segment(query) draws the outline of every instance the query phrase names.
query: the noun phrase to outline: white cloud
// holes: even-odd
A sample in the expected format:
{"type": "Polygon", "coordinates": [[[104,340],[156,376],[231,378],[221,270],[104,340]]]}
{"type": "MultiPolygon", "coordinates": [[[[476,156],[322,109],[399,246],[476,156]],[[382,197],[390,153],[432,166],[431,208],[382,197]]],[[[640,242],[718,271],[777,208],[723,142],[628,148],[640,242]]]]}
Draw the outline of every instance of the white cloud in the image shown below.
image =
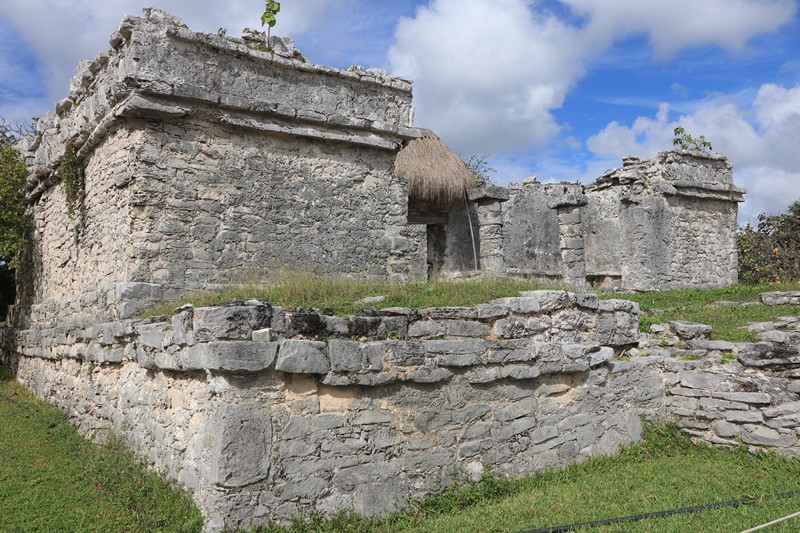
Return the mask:
{"type": "Polygon", "coordinates": [[[388,53],[392,71],[414,77],[418,124],[434,129],[457,150],[466,153],[485,153],[508,154],[520,149],[545,144],[561,130],[551,111],[561,107],[570,88],[577,83],[594,60],[620,39],[642,34],[650,39],[657,55],[666,57],[687,46],[712,44],[731,49],[741,49],[753,36],[775,29],[790,20],[797,8],[794,0],[705,0],[701,2],[685,0],[562,0],[582,21],[576,25],[545,10],[543,2],[535,0],[498,0],[494,2],[464,2],[460,0],[431,0],[426,7],[419,7],[414,18],[403,18],[397,26],[396,41],[388,53]]]}
{"type": "Polygon", "coordinates": [[[795,0],[601,0],[561,0],[578,14],[588,18],[586,33],[594,43],[609,43],[616,39],[632,35],[643,34],[648,36],[657,54],[662,57],[668,57],[684,47],[712,43],[733,50],[742,49],[751,38],[760,33],[774,30],[794,16],[797,6],[795,0]]]}
{"type": "MultiPolygon", "coordinates": [[[[108,39],[125,15],[141,16],[143,4],[136,0],[116,0],[112,2],[102,2],[95,0],[1,0],[0,5],[0,20],[14,28],[21,36],[26,47],[32,50],[38,59],[36,67],[47,89],[49,108],[68,93],[69,81],[81,59],[90,59],[109,47],[108,39]]],[[[260,18],[264,3],[250,0],[231,0],[224,2],[217,0],[159,0],[158,8],[177,17],[194,31],[215,32],[221,27],[228,28],[230,36],[238,36],[244,27],[261,28],[260,18]]],[[[332,0],[293,0],[282,3],[278,29],[280,35],[293,35],[301,33],[325,21],[326,8],[332,0]]]]}
{"type": "Polygon", "coordinates": [[[478,153],[506,151],[542,143],[560,130],[549,111],[562,105],[567,89],[583,73],[583,63],[574,45],[577,31],[554,17],[536,14],[524,0],[498,0],[494,2],[464,2],[460,0],[433,0],[428,7],[419,7],[414,19],[404,18],[398,24],[395,43],[388,53],[392,71],[413,77],[415,81],[415,102],[419,124],[431,127],[449,141],[453,139],[455,149],[464,153],[478,153]]]}
{"type": "Polygon", "coordinates": [[[615,122],[609,123],[604,129],[588,139],[587,146],[598,157],[614,156],[618,158],[631,154],[648,157],[670,146],[674,128],[680,124],[693,136],[704,135],[713,145],[714,149],[727,155],[734,168],[734,182],[749,189],[746,202],[740,211],[740,221],[753,220],[759,212],[776,213],[784,210],[789,203],[800,198],[800,152],[797,148],[797,140],[800,136],[800,85],[788,89],[771,83],[762,86],[753,100],[742,106],[721,94],[699,106],[695,113],[679,116],[673,120],[669,120],[669,107],[663,103],[655,117],[638,117],[629,127],[615,122]]]}

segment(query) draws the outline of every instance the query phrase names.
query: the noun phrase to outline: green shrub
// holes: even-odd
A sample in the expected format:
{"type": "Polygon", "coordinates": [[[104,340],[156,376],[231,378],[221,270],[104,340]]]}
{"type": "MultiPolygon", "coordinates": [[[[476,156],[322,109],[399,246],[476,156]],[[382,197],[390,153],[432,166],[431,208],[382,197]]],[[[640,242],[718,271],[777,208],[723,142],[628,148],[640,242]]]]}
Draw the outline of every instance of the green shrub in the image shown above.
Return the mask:
{"type": "Polygon", "coordinates": [[[22,201],[22,189],[27,176],[27,170],[18,150],[9,145],[0,145],[0,320],[5,317],[7,306],[13,302],[16,294],[14,276],[18,254],[27,247],[27,236],[29,221],[25,214],[25,206],[22,201]]]}
{"type": "Polygon", "coordinates": [[[758,215],[758,223],[755,228],[750,224],[738,231],[737,240],[739,259],[739,282],[751,284],[800,280],[800,199],[790,205],[787,212],[779,215],[768,216],[762,213],[758,215]]]}
{"type": "Polygon", "coordinates": [[[74,148],[68,148],[65,152],[64,156],[58,168],[58,171],[64,183],[67,206],[67,213],[70,218],[74,218],[76,209],[81,207],[85,191],[85,186],[83,170],[78,161],[74,148]]]}

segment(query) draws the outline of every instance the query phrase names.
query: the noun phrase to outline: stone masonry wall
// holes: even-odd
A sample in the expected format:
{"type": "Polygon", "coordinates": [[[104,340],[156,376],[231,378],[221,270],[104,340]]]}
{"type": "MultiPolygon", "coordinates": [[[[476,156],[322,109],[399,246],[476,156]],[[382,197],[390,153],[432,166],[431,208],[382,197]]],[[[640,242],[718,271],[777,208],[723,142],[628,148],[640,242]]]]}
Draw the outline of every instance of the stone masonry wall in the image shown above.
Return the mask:
{"type": "Polygon", "coordinates": [[[62,318],[77,323],[129,317],[156,301],[189,291],[210,289],[239,276],[276,268],[303,269],[399,281],[425,278],[424,254],[414,249],[413,232],[407,228],[407,184],[392,176],[392,165],[402,142],[415,137],[410,81],[354,66],[346,71],[311,64],[285,40],[273,40],[274,54],[217,36],[194,33],[174,23],[174,16],[148,8],[143,18],[126,17],[110,41],[112,48],[80,66],[68,97],[39,122],[37,135],[22,148],[31,171],[26,191],[34,222],[33,250],[20,281],[20,300],[11,315],[17,325],[47,325],[62,318]],[[59,165],[67,148],[74,148],[86,177],[86,197],[74,221],[67,218],[59,165]]]}
{"type": "Polygon", "coordinates": [[[800,457],[800,316],[786,316],[775,322],[751,324],[748,328],[762,339],[755,343],[737,343],[709,339],[712,329],[706,325],[677,321],[652,326],[653,334],[645,335],[631,355],[635,357],[644,355],[662,368],[667,411],[675,422],[696,440],[719,446],[747,446],[754,450],[768,450],[792,457],[800,457]]]}
{"type": "Polygon", "coordinates": [[[662,153],[650,160],[642,161],[634,157],[624,158],[622,168],[608,171],[594,183],[585,187],[574,183],[540,183],[533,181],[522,185],[512,184],[508,189],[510,199],[503,204],[502,233],[505,272],[511,274],[555,281],[571,287],[600,286],[640,290],[728,285],[737,282],[736,227],[737,202],[742,201],[743,190],[732,184],[732,169],[722,155],[678,150],[662,153]]]}
{"type": "Polygon", "coordinates": [[[592,282],[607,281],[628,289],[641,290],[731,285],[736,283],[738,261],[736,253],[737,203],[741,201],[744,190],[733,185],[731,168],[724,156],[682,150],[661,153],[651,160],[641,161],[637,158],[626,158],[621,169],[610,170],[587,188],[588,210],[585,215],[587,264],[587,275],[592,282]]]}
{"type": "MultiPolygon", "coordinates": [[[[639,334],[636,303],[556,291],[535,291],[469,308],[387,309],[370,315],[347,317],[323,316],[312,310],[286,310],[255,301],[210,308],[183,307],[172,317],[117,321],[85,327],[63,326],[48,329],[0,330],[4,359],[28,388],[63,409],[84,435],[118,433],[147,461],[191,489],[212,530],[289,517],[301,512],[351,509],[370,514],[396,509],[411,497],[451,482],[457,472],[478,480],[485,471],[513,476],[610,452],[641,437],[641,418],[674,421],[695,439],[722,446],[740,445],[800,458],[800,316],[749,326],[762,337],[756,344],[710,340],[710,326],[677,321],[651,326],[652,333],[639,334]]],[[[767,305],[796,301],[795,293],[763,295],[767,305]]]]}
{"type": "Polygon", "coordinates": [[[555,280],[561,279],[563,271],[562,255],[560,245],[560,229],[558,212],[548,206],[547,185],[536,183],[520,185],[514,184],[509,186],[510,199],[502,204],[503,222],[502,228],[504,260],[506,273],[555,280]]]}
{"type": "Polygon", "coordinates": [[[397,508],[408,497],[429,491],[461,471],[477,479],[486,471],[515,475],[611,452],[621,444],[640,439],[640,414],[660,417],[665,401],[657,369],[612,360],[615,352],[637,341],[636,304],[556,291],[539,291],[470,308],[388,309],[376,315],[345,318],[320,315],[309,310],[288,311],[255,301],[219,308],[183,308],[171,319],[124,320],[91,326],[5,331],[6,354],[24,385],[62,408],[85,435],[115,430],[149,462],[192,490],[212,530],[269,519],[285,519],[298,512],[352,508],[369,515],[397,508]]]}

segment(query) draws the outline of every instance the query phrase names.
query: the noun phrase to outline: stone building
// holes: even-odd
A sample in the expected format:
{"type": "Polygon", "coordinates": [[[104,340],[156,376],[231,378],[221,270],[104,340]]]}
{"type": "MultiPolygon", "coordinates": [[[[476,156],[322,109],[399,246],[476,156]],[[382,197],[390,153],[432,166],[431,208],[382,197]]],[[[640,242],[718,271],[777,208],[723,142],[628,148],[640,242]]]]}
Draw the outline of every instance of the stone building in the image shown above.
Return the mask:
{"type": "Polygon", "coordinates": [[[56,316],[81,319],[129,317],[153,302],[191,291],[212,289],[244,275],[276,269],[303,270],[357,277],[403,281],[425,277],[424,227],[408,225],[408,183],[393,173],[395,158],[403,143],[420,135],[412,126],[411,81],[355,66],[345,71],[310,63],[285,40],[248,44],[216,35],[194,33],[176,24],[174,16],[148,8],[143,18],[126,17],[110,40],[112,48],[80,66],[68,97],[39,122],[37,136],[23,149],[32,172],[26,191],[34,226],[31,255],[19,281],[19,297],[13,319],[19,323],[40,322],[56,316]],[[74,149],[85,179],[84,195],[74,218],[68,217],[60,164],[68,148],[74,149]]]}
{"type": "Polygon", "coordinates": [[[31,172],[25,195],[33,218],[32,246],[18,280],[18,298],[10,319],[20,325],[66,319],[76,321],[130,317],[157,301],[220,286],[277,269],[333,273],[349,277],[404,281],[454,277],[477,271],[497,275],[522,275],[577,287],[600,284],[636,289],[720,285],[736,282],[736,205],[744,192],[731,184],[731,169],[722,156],[672,151],[645,162],[632,159],[586,188],[574,184],[474,187],[475,180],[462,161],[433,132],[413,128],[411,81],[355,66],[343,70],[312,64],[286,40],[247,31],[242,40],[191,32],[162,10],[146,9],[143,17],[126,17],[110,39],[111,49],[80,65],[67,97],[39,122],[36,136],[22,146],[31,172]],[[84,180],[74,217],[70,217],[63,183],[65,154],[73,149],[84,180]]]}
{"type": "Polygon", "coordinates": [[[575,287],[598,286],[643,290],[731,285],[738,281],[736,241],[738,203],[743,201],[744,189],[733,185],[731,167],[723,155],[682,150],[659,153],[655,158],[643,161],[633,157],[625,158],[622,168],[608,171],[588,186],[572,183],[550,184],[532,183],[508,186],[508,200],[502,204],[504,269],[506,273],[553,281],[575,287]]]}

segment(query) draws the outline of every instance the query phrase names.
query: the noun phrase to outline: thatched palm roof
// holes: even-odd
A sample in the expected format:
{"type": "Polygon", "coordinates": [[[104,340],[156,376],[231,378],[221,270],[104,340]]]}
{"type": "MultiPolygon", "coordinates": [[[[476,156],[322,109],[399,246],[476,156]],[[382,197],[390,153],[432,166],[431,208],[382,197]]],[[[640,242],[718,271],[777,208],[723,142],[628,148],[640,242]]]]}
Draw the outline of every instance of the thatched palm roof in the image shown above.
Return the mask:
{"type": "Polygon", "coordinates": [[[465,204],[465,192],[470,190],[475,184],[475,178],[458,155],[452,152],[436,134],[426,129],[420,129],[422,136],[409,142],[398,154],[395,163],[394,174],[409,181],[409,198],[412,203],[422,203],[442,208],[446,208],[465,204]]]}

